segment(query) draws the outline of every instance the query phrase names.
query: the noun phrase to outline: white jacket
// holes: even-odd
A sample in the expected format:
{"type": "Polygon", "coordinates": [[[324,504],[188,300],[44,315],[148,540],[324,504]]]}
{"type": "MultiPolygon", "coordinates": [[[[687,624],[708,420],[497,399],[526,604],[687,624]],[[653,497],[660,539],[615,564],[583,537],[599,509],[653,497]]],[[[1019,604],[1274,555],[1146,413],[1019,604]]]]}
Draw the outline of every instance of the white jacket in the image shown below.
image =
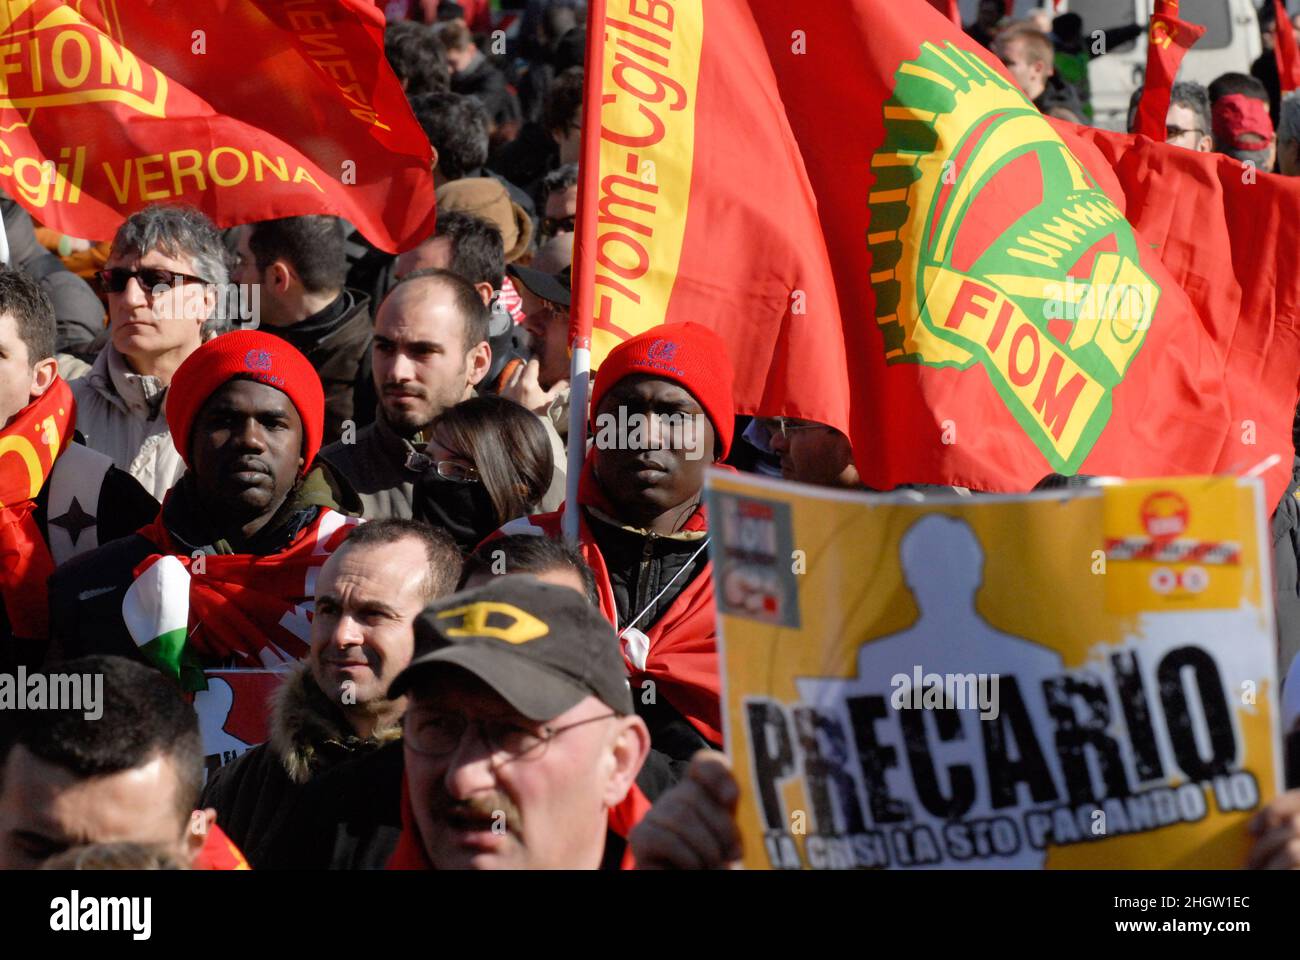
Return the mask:
{"type": "Polygon", "coordinates": [[[118,468],[128,472],[159,501],[185,471],[185,466],[173,445],[165,416],[166,389],[157,378],[133,373],[124,359],[111,344],[106,344],[87,373],[70,383],[77,403],[75,427],[84,435],[86,445],[110,457],[118,468]]]}

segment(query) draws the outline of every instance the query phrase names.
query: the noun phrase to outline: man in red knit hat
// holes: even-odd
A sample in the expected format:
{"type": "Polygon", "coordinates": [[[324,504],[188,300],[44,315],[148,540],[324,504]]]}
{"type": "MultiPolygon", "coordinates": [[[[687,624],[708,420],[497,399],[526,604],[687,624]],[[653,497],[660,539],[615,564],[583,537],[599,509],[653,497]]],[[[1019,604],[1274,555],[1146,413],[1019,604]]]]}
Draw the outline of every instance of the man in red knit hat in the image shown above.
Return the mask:
{"type": "MultiPolygon", "coordinates": [[[[618,632],[637,711],[650,729],[652,750],[637,782],[651,800],[681,777],[690,758],[698,749],[722,744],[719,687],[708,524],[702,491],[706,467],[726,456],[734,434],[733,371],[724,342],[709,328],[690,322],[657,326],[621,344],[608,355],[594,381],[590,410],[595,441],[584,466],[579,489],[580,547],[598,582],[601,610],[618,632]]],[[[559,538],[564,510],[514,521],[501,529],[502,534],[534,533],[559,538]]]]}
{"type": "Polygon", "coordinates": [[[192,691],[205,689],[204,669],[218,666],[263,667],[303,658],[308,649],[309,611],[316,573],[355,522],[333,510],[328,487],[312,466],[322,438],[324,402],[320,380],[308,361],[285,341],[260,331],[238,331],[215,338],[194,351],[175,372],[166,408],[172,440],[189,469],[167,494],[156,520],[136,533],[91,552],[58,569],[50,581],[52,658],[106,652],[145,659],[192,691]]]}

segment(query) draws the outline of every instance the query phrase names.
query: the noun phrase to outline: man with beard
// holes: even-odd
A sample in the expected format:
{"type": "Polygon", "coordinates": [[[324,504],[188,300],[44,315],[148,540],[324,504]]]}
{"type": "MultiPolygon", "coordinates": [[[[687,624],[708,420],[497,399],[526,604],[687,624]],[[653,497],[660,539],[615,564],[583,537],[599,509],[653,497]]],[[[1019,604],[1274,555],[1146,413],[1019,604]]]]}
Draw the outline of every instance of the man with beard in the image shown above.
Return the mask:
{"type": "MultiPolygon", "coordinates": [[[[598,373],[592,389],[591,422],[596,437],[579,481],[579,545],[598,582],[601,610],[619,634],[637,711],[650,728],[652,751],[637,781],[651,800],[680,777],[695,751],[722,741],[711,563],[707,553],[709,530],[702,489],[707,466],[726,457],[734,431],[733,375],[726,344],[709,328],[690,322],[656,326],[612,349],[598,373]]],[[[499,533],[562,536],[563,510],[510,522],[499,533]]]]}
{"type": "Polygon", "coordinates": [[[356,522],[336,512],[320,472],[311,471],[323,429],[324,401],[321,383],[307,360],[283,340],[259,331],[239,331],[215,338],[195,351],[175,372],[166,411],[173,441],[189,469],[167,495],[155,521],[137,533],[82,555],[59,569],[50,580],[52,656],[104,652],[134,657],[155,665],[190,691],[205,689],[204,669],[220,666],[271,667],[303,658],[308,650],[303,629],[318,570],[356,522]]]}
{"type": "Polygon", "coordinates": [[[489,311],[474,286],[450,270],[436,269],[419,270],[403,279],[384,300],[375,319],[372,367],[379,405],[375,422],[358,431],[354,443],[337,442],[321,451],[321,459],[343,491],[344,506],[368,518],[396,517],[412,518],[415,484],[428,464],[422,450],[428,438],[422,433],[442,411],[473,395],[475,386],[484,379],[491,365],[491,349],[488,341],[489,311]]]}
{"type": "Polygon", "coordinates": [[[114,467],[110,458],[73,441],[77,409],[69,386],[58,376],[55,357],[56,319],[52,304],[36,280],[20,272],[0,268],[0,448],[7,455],[0,455],[0,673],[10,673],[19,663],[34,667],[43,659],[48,632],[47,579],[58,564],[110,540],[127,535],[154,516],[158,504],[130,475],[114,467]]]}
{"type": "MultiPolygon", "coordinates": [[[[410,661],[413,645],[412,622],[428,603],[454,590],[461,572],[461,555],[449,535],[416,521],[391,518],[359,525],[321,568],[316,587],[308,660],[295,667],[273,698],[268,740],[217,771],[206,785],[202,806],[216,809],[218,823],[243,851],[254,868],[302,866],[274,854],[287,835],[300,831],[293,805],[325,773],[367,757],[365,784],[367,794],[388,794],[388,821],[396,826],[401,775],[400,745],[384,754],[381,748],[398,742],[405,699],[388,700],[388,686],[410,661]]],[[[326,848],[334,845],[333,835],[323,838],[326,848]]],[[[394,829],[384,853],[390,852],[394,829]]]]}

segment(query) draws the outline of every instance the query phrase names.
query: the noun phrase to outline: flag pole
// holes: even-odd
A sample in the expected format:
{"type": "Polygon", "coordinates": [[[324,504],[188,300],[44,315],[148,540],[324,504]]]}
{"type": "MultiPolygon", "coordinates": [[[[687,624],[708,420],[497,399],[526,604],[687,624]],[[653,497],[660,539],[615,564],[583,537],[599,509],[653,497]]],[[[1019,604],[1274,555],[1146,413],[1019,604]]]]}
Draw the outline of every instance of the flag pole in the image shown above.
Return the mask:
{"type": "Polygon", "coordinates": [[[600,164],[600,125],[606,0],[590,0],[588,11],[579,175],[579,193],[573,254],[572,289],[569,338],[571,349],[569,421],[567,440],[567,460],[566,495],[562,531],[566,538],[574,541],[578,539],[580,511],[577,498],[580,478],[586,455],[587,415],[591,362],[591,338],[594,313],[594,273],[600,164]]]}

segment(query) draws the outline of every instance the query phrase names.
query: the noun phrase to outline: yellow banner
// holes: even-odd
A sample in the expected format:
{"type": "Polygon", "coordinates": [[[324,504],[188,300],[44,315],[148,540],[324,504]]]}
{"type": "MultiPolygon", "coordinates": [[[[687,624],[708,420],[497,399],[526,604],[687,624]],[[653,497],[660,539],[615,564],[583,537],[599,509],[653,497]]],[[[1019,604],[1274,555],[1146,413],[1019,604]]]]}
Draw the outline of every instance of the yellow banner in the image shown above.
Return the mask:
{"type": "Polygon", "coordinates": [[[750,476],[714,472],[709,479],[723,667],[726,746],[742,789],[739,814],[747,868],[1228,868],[1242,866],[1249,844],[1244,822],[1279,790],[1275,641],[1262,486],[1231,477],[1128,482],[1059,496],[905,498],[834,493],[750,476]]]}
{"type": "Polygon", "coordinates": [[[594,290],[591,324],[591,366],[594,371],[617,344],[664,321],[680,262],[692,182],[697,84],[704,26],[703,4],[698,0],[670,4],[664,0],[608,0],[606,6],[601,87],[603,92],[599,123],[599,175],[594,195],[597,208],[593,274],[594,290]]]}

